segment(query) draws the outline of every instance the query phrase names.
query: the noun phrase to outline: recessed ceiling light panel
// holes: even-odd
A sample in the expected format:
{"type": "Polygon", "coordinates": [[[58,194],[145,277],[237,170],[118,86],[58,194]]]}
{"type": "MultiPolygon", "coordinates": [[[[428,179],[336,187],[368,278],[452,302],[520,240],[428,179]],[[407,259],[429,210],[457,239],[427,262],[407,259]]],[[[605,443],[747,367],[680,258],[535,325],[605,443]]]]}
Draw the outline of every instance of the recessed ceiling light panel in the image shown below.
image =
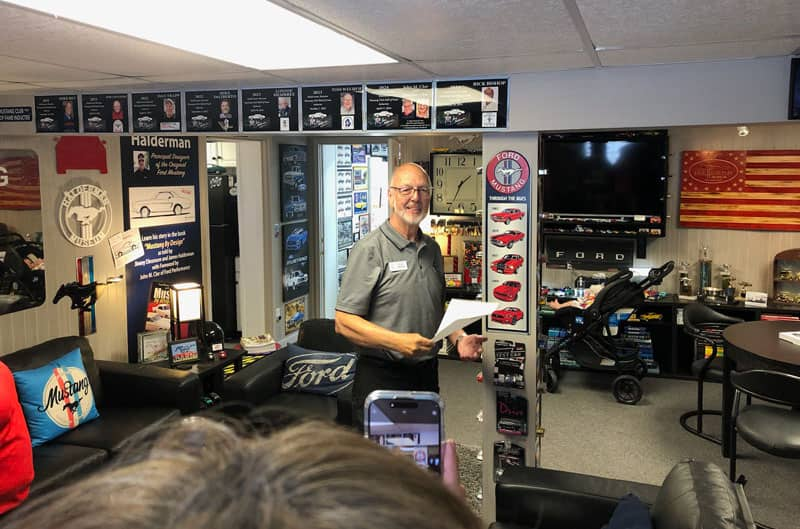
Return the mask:
{"type": "Polygon", "coordinates": [[[67,2],[60,0],[13,0],[9,3],[74,21],[258,70],[272,70],[393,63],[397,61],[350,38],[300,16],[265,0],[231,0],[225,3],[207,4],[184,0],[140,0],[124,7],[106,1],[86,0],[67,2]]]}

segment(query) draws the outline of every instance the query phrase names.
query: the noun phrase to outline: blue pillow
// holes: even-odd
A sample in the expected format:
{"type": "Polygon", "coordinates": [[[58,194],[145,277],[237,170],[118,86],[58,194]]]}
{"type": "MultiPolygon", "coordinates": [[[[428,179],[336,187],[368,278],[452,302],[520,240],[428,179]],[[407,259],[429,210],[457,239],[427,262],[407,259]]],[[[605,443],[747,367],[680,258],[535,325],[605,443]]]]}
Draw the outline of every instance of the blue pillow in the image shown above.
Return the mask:
{"type": "Polygon", "coordinates": [[[333,395],[352,385],[355,373],[357,355],[350,353],[324,352],[307,349],[293,344],[288,346],[289,354],[284,363],[282,386],[283,391],[293,391],[313,393],[327,395],[333,395]]]}
{"type": "Polygon", "coordinates": [[[632,494],[626,494],[620,501],[616,507],[609,522],[605,529],[652,529],[653,527],[650,512],[648,506],[641,501],[638,497],[632,494]]]}
{"type": "Polygon", "coordinates": [[[81,356],[80,349],[77,348],[69,353],[37,369],[13,372],[19,398],[31,437],[33,447],[41,445],[82,424],[98,417],[92,390],[81,356]]]}

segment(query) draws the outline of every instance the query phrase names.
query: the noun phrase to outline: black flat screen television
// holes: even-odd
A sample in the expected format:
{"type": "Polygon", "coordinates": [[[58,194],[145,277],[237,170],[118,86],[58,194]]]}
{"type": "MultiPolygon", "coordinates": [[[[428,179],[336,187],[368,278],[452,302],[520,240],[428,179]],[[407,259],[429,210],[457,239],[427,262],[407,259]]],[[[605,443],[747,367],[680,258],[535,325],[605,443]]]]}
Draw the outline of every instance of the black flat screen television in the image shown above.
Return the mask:
{"type": "MultiPolygon", "coordinates": [[[[567,225],[594,226],[587,230],[603,233],[618,233],[622,235],[645,234],[649,236],[663,236],[665,225],[668,164],[668,138],[666,129],[654,131],[608,132],[546,134],[542,136],[540,155],[541,183],[541,208],[545,219],[560,223],[565,227],[553,231],[562,232],[569,231],[567,225]]],[[[584,228],[576,231],[588,231],[584,228]]]]}

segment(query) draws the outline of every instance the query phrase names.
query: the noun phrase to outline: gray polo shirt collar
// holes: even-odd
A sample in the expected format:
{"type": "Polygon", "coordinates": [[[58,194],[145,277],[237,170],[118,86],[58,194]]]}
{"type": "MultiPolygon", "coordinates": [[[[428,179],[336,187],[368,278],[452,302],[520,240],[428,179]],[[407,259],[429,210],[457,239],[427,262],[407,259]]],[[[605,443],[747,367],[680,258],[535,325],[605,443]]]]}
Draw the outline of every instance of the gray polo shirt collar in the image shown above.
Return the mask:
{"type": "MultiPolygon", "coordinates": [[[[415,241],[410,241],[401,235],[391,224],[388,219],[379,228],[394,245],[400,250],[405,248],[410,245],[415,245],[415,241]]],[[[421,246],[425,244],[425,239],[420,229],[418,227],[418,237],[420,245],[421,246]]]]}

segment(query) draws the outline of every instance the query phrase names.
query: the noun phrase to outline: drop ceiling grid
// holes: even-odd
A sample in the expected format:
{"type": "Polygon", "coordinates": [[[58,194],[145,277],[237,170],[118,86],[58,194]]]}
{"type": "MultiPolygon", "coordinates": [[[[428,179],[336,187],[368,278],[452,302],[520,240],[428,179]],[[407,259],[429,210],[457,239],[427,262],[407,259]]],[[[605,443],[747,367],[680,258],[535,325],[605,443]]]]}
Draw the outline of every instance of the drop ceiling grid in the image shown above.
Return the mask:
{"type": "Polygon", "coordinates": [[[800,19],[797,0],[708,0],[698,1],[676,0],[575,0],[596,47],[610,47],[643,48],[690,45],[694,44],[765,40],[800,35],[800,19]]]}
{"type": "Polygon", "coordinates": [[[396,55],[416,62],[499,57],[579,51],[582,47],[580,39],[561,0],[539,0],[535,2],[518,0],[487,1],[467,0],[408,0],[397,2],[375,2],[371,0],[291,0],[291,3],[396,55]]]}
{"type": "Polygon", "coordinates": [[[421,61],[420,65],[433,72],[438,77],[476,76],[519,73],[537,71],[575,69],[592,67],[592,63],[588,56],[582,52],[563,53],[528,55],[500,58],[463,60],[435,62],[421,61]]]}
{"type": "Polygon", "coordinates": [[[683,46],[674,46],[659,48],[646,48],[600,51],[598,54],[604,66],[623,66],[716,60],[720,60],[790,55],[800,44],[800,37],[783,39],[767,40],[752,42],[739,42],[719,44],[707,44],[683,46]]]}
{"type": "Polygon", "coordinates": [[[355,82],[375,80],[406,80],[429,79],[431,74],[411,64],[398,63],[364,66],[331,67],[327,68],[278,70],[268,72],[292,80],[298,83],[308,83],[355,82]]]}

